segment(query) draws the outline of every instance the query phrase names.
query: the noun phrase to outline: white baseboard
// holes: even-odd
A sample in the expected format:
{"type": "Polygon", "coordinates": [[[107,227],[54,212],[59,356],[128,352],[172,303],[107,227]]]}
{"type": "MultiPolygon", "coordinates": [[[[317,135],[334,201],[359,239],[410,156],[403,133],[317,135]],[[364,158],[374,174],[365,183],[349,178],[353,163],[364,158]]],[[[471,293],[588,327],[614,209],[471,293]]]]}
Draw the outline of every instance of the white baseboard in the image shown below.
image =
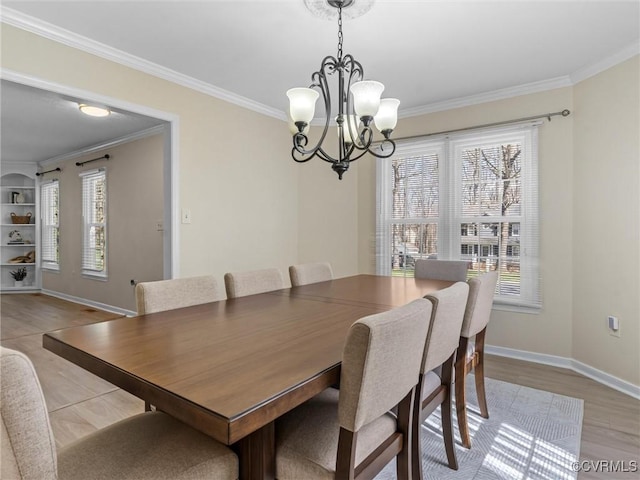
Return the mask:
{"type": "Polygon", "coordinates": [[[69,301],[75,303],[92,307],[113,313],[128,316],[136,316],[136,312],[105,304],[89,300],[50,290],[42,289],[40,293],[47,295],[69,301]]]}
{"type": "Polygon", "coordinates": [[[640,400],[640,386],[631,383],[571,358],[557,356],[496,346],[486,345],[484,353],[511,358],[552,366],[569,369],[581,374],[598,382],[632,397],[640,400]]]}

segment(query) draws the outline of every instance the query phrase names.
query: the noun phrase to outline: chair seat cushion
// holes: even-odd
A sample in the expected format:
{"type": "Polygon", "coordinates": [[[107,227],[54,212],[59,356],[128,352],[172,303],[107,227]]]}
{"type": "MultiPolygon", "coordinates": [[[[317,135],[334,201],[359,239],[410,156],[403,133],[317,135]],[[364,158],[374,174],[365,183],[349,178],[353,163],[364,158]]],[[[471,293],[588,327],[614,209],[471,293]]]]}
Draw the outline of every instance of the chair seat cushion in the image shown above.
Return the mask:
{"type": "MultiPolygon", "coordinates": [[[[335,472],[340,425],[338,421],[338,390],[330,388],[287,414],[276,422],[276,476],[279,480],[324,479],[334,479],[335,472]]],[[[358,434],[356,457],[356,465],[364,459],[379,445],[380,441],[396,431],[396,420],[391,414],[386,414],[361,428],[358,434]]]]}
{"type": "Polygon", "coordinates": [[[203,478],[219,480],[238,479],[238,461],[236,455],[227,447],[161,412],[149,412],[126,419],[81,439],[61,450],[58,455],[58,471],[60,480],[116,479],[125,480],[199,479],[203,478]]]}

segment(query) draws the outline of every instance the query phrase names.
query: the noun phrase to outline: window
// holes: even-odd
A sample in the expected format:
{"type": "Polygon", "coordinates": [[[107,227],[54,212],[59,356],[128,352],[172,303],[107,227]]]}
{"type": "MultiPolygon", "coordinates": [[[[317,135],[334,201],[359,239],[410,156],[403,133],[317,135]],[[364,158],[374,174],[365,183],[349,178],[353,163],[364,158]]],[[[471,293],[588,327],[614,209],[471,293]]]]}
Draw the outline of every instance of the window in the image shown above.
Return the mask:
{"type": "Polygon", "coordinates": [[[377,246],[377,273],[385,275],[413,276],[415,260],[424,258],[463,259],[469,262],[468,278],[492,270],[498,270],[499,276],[495,302],[535,308],[540,307],[538,263],[537,148],[537,123],[443,136],[398,144],[395,155],[390,159],[378,159],[377,246]]]}
{"type": "Polygon", "coordinates": [[[41,217],[41,266],[46,269],[59,270],[59,180],[53,180],[40,185],[41,217]]]}
{"type": "Polygon", "coordinates": [[[102,168],[80,174],[82,179],[83,225],[82,273],[86,275],[101,277],[107,277],[106,264],[107,246],[106,242],[107,234],[107,187],[106,170],[102,168]]]}

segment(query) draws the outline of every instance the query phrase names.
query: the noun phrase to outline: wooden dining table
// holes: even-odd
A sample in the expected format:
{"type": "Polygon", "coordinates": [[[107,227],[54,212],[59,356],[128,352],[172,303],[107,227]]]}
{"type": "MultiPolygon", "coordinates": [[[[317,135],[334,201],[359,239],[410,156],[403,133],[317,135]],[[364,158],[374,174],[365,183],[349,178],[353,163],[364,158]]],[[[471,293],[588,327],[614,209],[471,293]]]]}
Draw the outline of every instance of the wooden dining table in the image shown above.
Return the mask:
{"type": "Polygon", "coordinates": [[[125,317],[43,334],[43,347],[140,398],[198,430],[233,448],[239,456],[241,479],[271,479],[275,477],[275,420],[330,386],[338,383],[343,347],[349,327],[360,318],[406,304],[429,293],[449,286],[452,282],[410,278],[359,275],[314,284],[134,317],[125,317]]]}

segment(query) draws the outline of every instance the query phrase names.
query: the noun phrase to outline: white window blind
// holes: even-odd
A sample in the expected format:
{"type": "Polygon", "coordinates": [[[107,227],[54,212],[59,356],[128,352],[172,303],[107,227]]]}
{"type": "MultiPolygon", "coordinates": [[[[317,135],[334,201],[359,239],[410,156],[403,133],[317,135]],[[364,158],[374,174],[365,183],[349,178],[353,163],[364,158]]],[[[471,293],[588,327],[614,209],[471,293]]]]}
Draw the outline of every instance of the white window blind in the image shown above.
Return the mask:
{"type": "Polygon", "coordinates": [[[55,270],[59,270],[59,180],[53,180],[40,185],[41,238],[41,264],[42,268],[55,270]]]}
{"type": "Polygon", "coordinates": [[[378,159],[377,192],[377,273],[385,275],[413,276],[415,260],[425,258],[468,260],[468,278],[493,270],[500,272],[496,293],[496,303],[537,308],[541,306],[539,269],[537,143],[537,122],[436,137],[398,144],[395,154],[391,159],[378,159]]]}
{"type": "Polygon", "coordinates": [[[80,174],[82,181],[83,227],[82,274],[94,276],[106,277],[107,273],[106,265],[107,255],[107,186],[106,169],[100,169],[84,172],[80,174]]]}

